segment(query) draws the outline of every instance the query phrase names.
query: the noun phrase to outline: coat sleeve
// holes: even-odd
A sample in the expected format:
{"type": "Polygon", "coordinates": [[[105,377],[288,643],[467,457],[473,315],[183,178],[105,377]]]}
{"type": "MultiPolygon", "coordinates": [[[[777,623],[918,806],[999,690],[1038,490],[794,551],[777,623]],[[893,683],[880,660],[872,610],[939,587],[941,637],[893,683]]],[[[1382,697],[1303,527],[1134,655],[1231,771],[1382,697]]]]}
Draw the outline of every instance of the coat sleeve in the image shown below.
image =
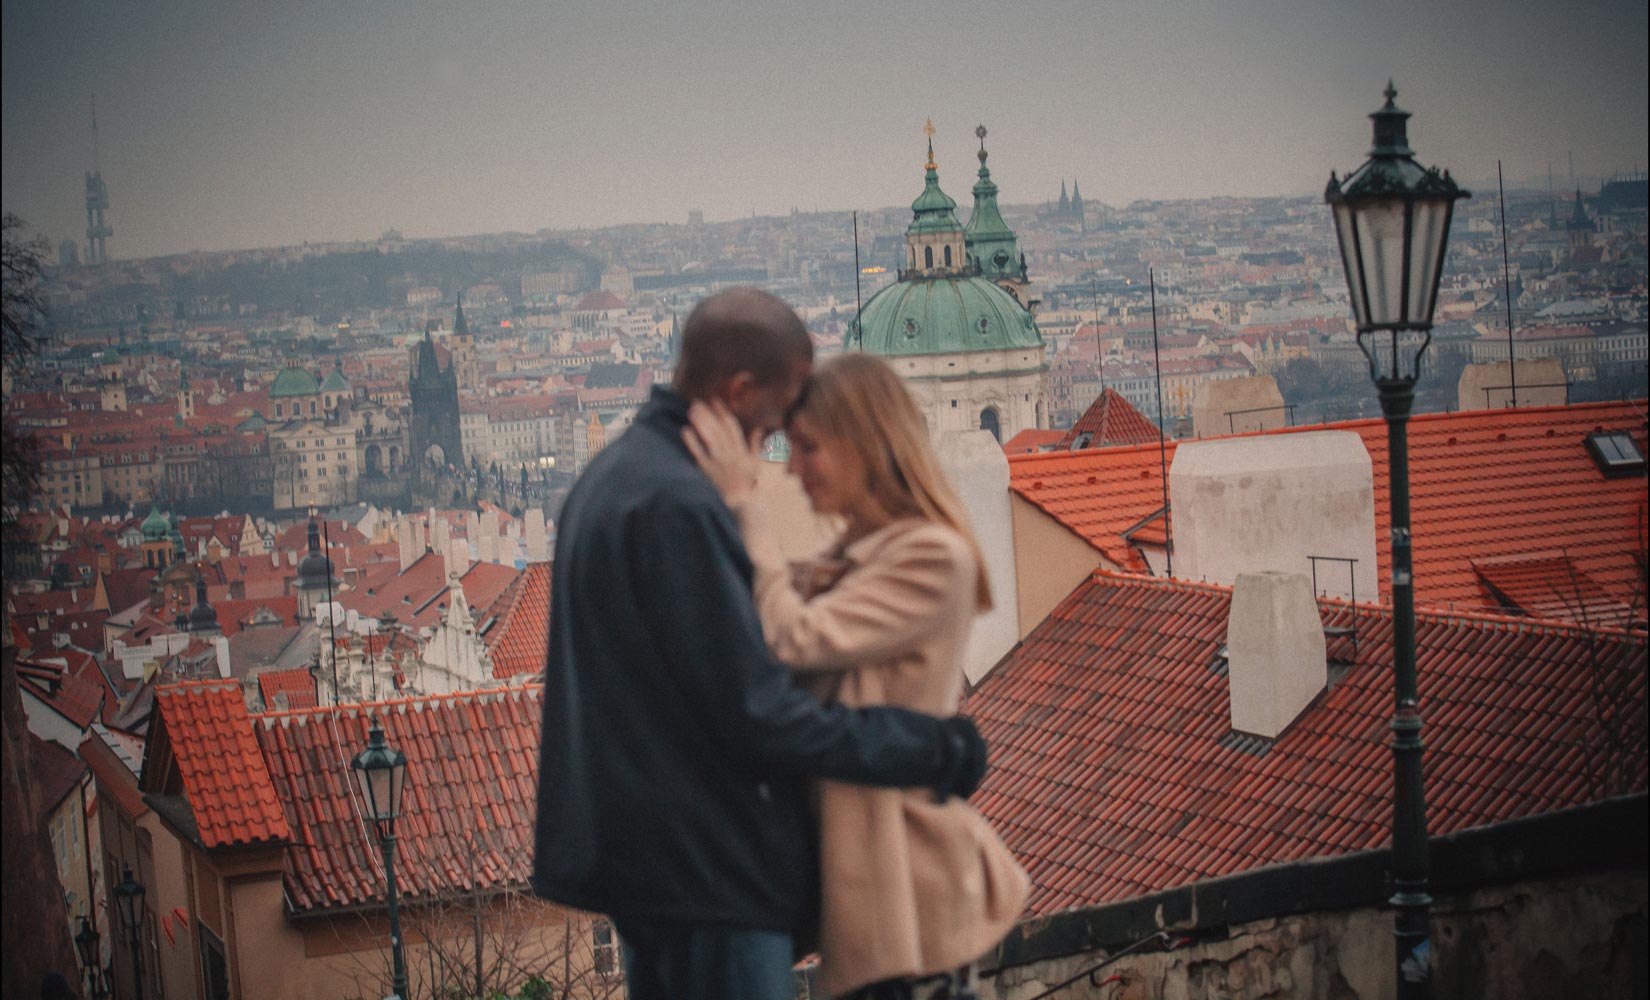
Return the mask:
{"type": "Polygon", "coordinates": [[[973,558],[952,534],[939,525],[929,525],[896,536],[872,560],[849,571],[833,588],[805,601],[793,586],[761,502],[752,498],[735,509],[753,566],[753,593],[767,641],[776,657],[797,671],[845,670],[883,662],[914,647],[952,620],[951,608],[959,593],[973,595],[973,558]]]}
{"type": "Polygon", "coordinates": [[[946,778],[948,738],[939,719],[897,708],[850,709],[841,705],[824,705],[791,684],[787,670],[769,653],[752,600],[748,563],[731,514],[724,506],[673,499],[637,507],[627,531],[634,544],[628,556],[642,579],[653,581],[638,602],[643,621],[667,661],[666,681],[733,758],[762,773],[806,776],[888,787],[932,786],[946,778]]]}

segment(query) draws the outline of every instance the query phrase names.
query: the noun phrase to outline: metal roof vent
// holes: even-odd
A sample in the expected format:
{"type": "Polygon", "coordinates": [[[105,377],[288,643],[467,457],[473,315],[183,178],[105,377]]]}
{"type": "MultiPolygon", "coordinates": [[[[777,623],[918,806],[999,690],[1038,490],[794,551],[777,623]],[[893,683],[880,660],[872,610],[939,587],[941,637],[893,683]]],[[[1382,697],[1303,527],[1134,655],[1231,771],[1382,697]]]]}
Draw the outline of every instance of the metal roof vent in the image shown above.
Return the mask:
{"type": "Polygon", "coordinates": [[[1643,474],[1646,468],[1646,459],[1630,433],[1625,431],[1597,431],[1586,435],[1585,446],[1606,478],[1622,478],[1643,474]]]}

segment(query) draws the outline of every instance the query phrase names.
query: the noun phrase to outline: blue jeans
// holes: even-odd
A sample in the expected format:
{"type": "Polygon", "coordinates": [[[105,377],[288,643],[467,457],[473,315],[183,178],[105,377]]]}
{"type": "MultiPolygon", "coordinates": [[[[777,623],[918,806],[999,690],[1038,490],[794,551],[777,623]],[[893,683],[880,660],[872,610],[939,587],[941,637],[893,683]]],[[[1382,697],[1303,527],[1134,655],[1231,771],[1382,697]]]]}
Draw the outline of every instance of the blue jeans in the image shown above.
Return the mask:
{"type": "Polygon", "coordinates": [[[792,937],[787,933],[688,923],[670,923],[614,918],[614,924],[621,940],[629,1000],[790,1000],[794,995],[792,937]]]}

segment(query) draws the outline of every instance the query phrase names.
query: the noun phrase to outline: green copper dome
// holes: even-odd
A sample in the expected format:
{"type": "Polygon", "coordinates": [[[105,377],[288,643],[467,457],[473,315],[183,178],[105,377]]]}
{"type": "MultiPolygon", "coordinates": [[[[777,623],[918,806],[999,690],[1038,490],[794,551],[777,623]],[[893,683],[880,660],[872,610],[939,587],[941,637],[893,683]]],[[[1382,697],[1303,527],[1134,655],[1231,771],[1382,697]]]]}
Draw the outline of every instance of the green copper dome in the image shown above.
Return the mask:
{"type": "Polygon", "coordinates": [[[349,390],[349,386],[339,370],[334,368],[327,376],[320,388],[324,392],[344,392],[349,390]]]}
{"type": "Polygon", "coordinates": [[[165,539],[171,527],[166,517],[159,512],[157,506],[152,506],[151,512],[140,525],[140,531],[146,541],[159,541],[165,539]]]}
{"type": "Polygon", "coordinates": [[[982,145],[977,154],[980,164],[977,181],[973,188],[974,207],[965,230],[967,252],[972,262],[986,277],[1024,282],[1026,275],[1016,237],[1001,215],[997,203],[998,187],[992,180],[986,162],[988,154],[984,146],[986,130],[983,125],[975,129],[982,145]]]}
{"type": "Polygon", "coordinates": [[[858,320],[850,325],[846,346],[882,356],[930,355],[1040,347],[1044,344],[1031,314],[1005,291],[986,278],[972,276],[906,280],[882,289],[866,302],[858,320]]]}
{"type": "Polygon", "coordinates": [[[955,214],[956,203],[939,188],[936,167],[931,157],[926,167],[924,190],[912,204],[914,218],[907,230],[907,234],[960,231],[962,227],[955,214]]]}
{"type": "Polygon", "coordinates": [[[271,399],[313,395],[320,392],[320,385],[309,371],[301,367],[286,367],[276,377],[271,387],[269,395],[271,399]]]}

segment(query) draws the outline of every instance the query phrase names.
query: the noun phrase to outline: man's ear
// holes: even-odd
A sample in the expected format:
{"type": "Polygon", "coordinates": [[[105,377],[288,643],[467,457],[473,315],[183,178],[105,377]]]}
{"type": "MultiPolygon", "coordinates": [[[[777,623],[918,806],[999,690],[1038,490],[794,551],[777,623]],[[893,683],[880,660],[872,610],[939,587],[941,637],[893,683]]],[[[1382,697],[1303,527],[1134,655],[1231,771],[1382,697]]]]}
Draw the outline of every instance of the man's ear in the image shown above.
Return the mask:
{"type": "Polygon", "coordinates": [[[724,403],[737,414],[746,405],[752,393],[757,387],[755,376],[750,371],[739,371],[728,378],[723,384],[719,394],[724,403]]]}

